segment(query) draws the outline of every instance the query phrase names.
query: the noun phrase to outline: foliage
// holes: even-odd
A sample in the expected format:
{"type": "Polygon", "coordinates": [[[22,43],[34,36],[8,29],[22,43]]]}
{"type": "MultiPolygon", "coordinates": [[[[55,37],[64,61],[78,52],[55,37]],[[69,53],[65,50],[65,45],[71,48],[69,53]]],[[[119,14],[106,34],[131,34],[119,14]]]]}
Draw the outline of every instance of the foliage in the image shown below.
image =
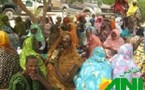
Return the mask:
{"type": "Polygon", "coordinates": [[[2,0],[0,1],[2,5],[3,4],[9,1],[10,0],[2,0]]]}
{"type": "Polygon", "coordinates": [[[102,0],[103,2],[104,3],[110,5],[114,3],[116,1],[114,0],[102,0]]]}
{"type": "Polygon", "coordinates": [[[140,10],[141,16],[141,21],[144,22],[145,20],[145,0],[138,0],[138,5],[140,10]]]}

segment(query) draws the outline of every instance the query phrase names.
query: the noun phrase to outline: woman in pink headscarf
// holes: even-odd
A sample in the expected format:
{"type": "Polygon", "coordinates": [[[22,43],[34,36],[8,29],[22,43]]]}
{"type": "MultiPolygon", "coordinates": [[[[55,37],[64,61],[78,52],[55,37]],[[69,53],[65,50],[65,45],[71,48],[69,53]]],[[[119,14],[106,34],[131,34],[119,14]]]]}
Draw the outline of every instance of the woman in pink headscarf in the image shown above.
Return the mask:
{"type": "Polygon", "coordinates": [[[101,31],[101,27],[102,25],[104,20],[102,16],[98,16],[97,20],[96,18],[96,22],[95,26],[97,27],[98,33],[99,35],[101,31]]]}
{"type": "Polygon", "coordinates": [[[106,50],[107,55],[109,59],[112,55],[113,57],[113,54],[117,53],[116,52],[120,47],[121,46],[124,44],[124,40],[120,37],[120,34],[118,30],[117,29],[113,29],[115,30],[111,31],[111,33],[103,44],[103,46],[106,50]]]}

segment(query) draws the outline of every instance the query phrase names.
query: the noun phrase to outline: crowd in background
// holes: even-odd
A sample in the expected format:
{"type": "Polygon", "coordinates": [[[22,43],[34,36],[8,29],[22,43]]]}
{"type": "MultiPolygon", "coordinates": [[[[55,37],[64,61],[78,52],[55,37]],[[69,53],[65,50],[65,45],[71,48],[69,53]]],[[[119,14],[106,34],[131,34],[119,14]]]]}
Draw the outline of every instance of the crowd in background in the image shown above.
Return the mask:
{"type": "Polygon", "coordinates": [[[116,0],[115,4],[112,6],[114,11],[115,15],[107,18],[103,15],[99,15],[93,14],[90,16],[85,13],[81,13],[73,15],[69,15],[63,18],[59,16],[56,18],[56,22],[53,21],[51,16],[46,17],[45,21],[44,30],[41,29],[42,23],[42,17],[38,18],[38,23],[32,23],[30,18],[28,18],[24,21],[20,16],[15,18],[15,25],[13,29],[11,26],[8,17],[3,14],[0,18],[0,89],[8,88],[10,90],[76,90],[102,90],[102,84],[104,89],[105,88],[103,80],[111,81],[116,78],[127,78],[131,83],[133,78],[145,78],[145,69],[144,64],[145,60],[144,35],[144,27],[141,27],[139,23],[140,18],[139,9],[137,5],[137,1],[133,0],[130,4],[125,0],[116,0]]]}

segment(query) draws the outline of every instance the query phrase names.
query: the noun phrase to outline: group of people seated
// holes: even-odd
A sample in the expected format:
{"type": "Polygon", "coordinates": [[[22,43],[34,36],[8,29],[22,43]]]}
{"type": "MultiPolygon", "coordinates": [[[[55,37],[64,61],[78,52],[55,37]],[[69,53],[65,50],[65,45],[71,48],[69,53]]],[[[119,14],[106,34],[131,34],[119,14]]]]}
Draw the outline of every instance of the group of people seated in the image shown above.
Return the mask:
{"type": "MultiPolygon", "coordinates": [[[[21,17],[16,17],[16,24],[13,29],[8,21],[7,15],[0,17],[0,67],[0,89],[8,88],[8,90],[105,90],[107,86],[104,81],[105,80],[109,82],[116,78],[127,78],[129,82],[132,82],[132,78],[140,78],[145,79],[145,71],[144,63],[145,59],[144,46],[144,41],[143,30],[136,27],[132,29],[130,25],[125,23],[132,23],[129,17],[125,17],[121,14],[119,17],[118,15],[109,19],[104,17],[100,15],[98,16],[94,14],[92,16],[83,13],[75,15],[69,15],[63,18],[57,16],[55,24],[51,19],[51,18],[47,16],[43,31],[41,28],[41,17],[38,23],[31,24],[31,20],[26,20],[24,23],[21,17]],[[21,49],[21,53],[20,51],[16,49],[21,49]]],[[[136,1],[132,3],[137,3],[136,1]]]]}

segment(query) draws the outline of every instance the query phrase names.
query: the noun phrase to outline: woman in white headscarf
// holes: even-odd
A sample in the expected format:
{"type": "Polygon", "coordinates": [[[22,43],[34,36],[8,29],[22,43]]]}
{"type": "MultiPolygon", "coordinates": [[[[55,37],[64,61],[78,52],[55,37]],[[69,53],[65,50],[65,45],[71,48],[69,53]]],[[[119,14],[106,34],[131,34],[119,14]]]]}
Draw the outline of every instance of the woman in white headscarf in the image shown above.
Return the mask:
{"type": "Polygon", "coordinates": [[[122,29],[121,26],[123,25],[123,21],[121,17],[117,17],[115,20],[115,25],[117,30],[119,30],[119,33],[122,33],[122,29]]]}

